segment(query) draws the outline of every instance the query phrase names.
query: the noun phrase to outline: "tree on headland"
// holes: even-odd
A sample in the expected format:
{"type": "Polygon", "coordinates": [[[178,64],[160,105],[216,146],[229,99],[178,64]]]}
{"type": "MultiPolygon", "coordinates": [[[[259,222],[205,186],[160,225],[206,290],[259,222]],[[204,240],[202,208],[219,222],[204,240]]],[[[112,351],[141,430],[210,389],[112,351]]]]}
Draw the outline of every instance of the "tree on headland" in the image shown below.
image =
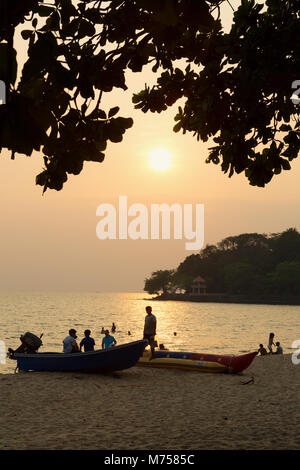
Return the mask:
{"type": "Polygon", "coordinates": [[[85,161],[103,162],[108,141],[116,143],[122,141],[124,133],[134,124],[132,118],[118,116],[118,105],[104,111],[101,107],[103,96],[116,88],[127,89],[125,71],[141,72],[145,66],[151,64],[153,73],[158,74],[156,85],[148,87],[133,96],[135,107],[145,112],[162,112],[182,98],[184,105],[179,107],[175,119],[174,132],[191,132],[198,140],[214,142],[206,161],[221,165],[221,170],[231,176],[235,173],[244,173],[252,185],[263,186],[283,170],[290,170],[290,161],[297,157],[300,147],[299,105],[295,105],[291,99],[291,84],[299,78],[300,42],[300,0],[266,0],[265,6],[252,0],[242,0],[235,13],[230,32],[224,33],[221,21],[221,5],[226,0],[82,0],[53,0],[49,3],[36,0],[17,2],[2,0],[0,4],[0,79],[7,84],[7,103],[0,107],[0,149],[10,149],[12,158],[18,153],[30,156],[34,150],[42,152],[45,168],[36,178],[36,183],[46,188],[61,190],[69,174],[80,174],[85,161]],[[17,82],[18,63],[14,44],[16,29],[23,24],[22,34],[23,41],[28,41],[28,56],[17,82]]]}
{"type": "Polygon", "coordinates": [[[172,274],[171,281],[171,291],[175,293],[179,291],[180,293],[188,291],[190,288],[193,278],[194,277],[189,274],[183,273],[177,270],[174,270],[172,274]]]}
{"type": "Polygon", "coordinates": [[[239,262],[241,263],[237,263],[229,264],[224,266],[224,285],[227,293],[244,294],[253,294],[260,293],[263,289],[264,285],[264,281],[263,276],[259,274],[257,267],[252,264],[239,262]]]}
{"type": "Polygon", "coordinates": [[[146,279],[145,282],[144,290],[150,294],[157,294],[157,295],[161,293],[165,294],[169,292],[172,287],[172,277],[174,273],[174,270],[160,270],[152,273],[151,277],[146,279]]]}
{"type": "MultiPolygon", "coordinates": [[[[192,280],[199,275],[205,279],[208,293],[246,294],[250,296],[258,294],[287,295],[299,295],[300,277],[300,234],[296,229],[291,228],[283,232],[269,235],[253,233],[227,237],[215,245],[208,245],[197,254],[188,255],[171,274],[166,292],[173,293],[177,291],[179,287],[177,279],[184,279],[185,283],[181,283],[181,289],[188,293],[191,287],[192,280]]],[[[148,289],[149,284],[145,283],[145,290],[152,294],[148,289]]]]}
{"type": "Polygon", "coordinates": [[[281,262],[288,261],[296,261],[300,262],[300,239],[299,234],[296,229],[291,228],[281,233],[277,234],[273,234],[271,240],[271,248],[274,254],[276,264],[281,262]]]}
{"type": "Polygon", "coordinates": [[[281,294],[283,293],[295,295],[299,295],[300,277],[300,262],[295,261],[291,262],[286,261],[278,264],[273,272],[269,274],[270,289],[273,293],[277,293],[281,294]]]}

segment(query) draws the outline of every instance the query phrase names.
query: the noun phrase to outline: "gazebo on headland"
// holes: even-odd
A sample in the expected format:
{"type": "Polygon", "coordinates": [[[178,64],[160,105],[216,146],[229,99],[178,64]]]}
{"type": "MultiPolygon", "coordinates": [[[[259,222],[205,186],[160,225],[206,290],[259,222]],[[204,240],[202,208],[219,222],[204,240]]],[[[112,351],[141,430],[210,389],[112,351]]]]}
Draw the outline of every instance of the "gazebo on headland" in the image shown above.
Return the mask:
{"type": "Polygon", "coordinates": [[[206,288],[207,288],[205,279],[200,276],[197,276],[192,282],[190,292],[191,296],[192,295],[206,294],[206,288]]]}

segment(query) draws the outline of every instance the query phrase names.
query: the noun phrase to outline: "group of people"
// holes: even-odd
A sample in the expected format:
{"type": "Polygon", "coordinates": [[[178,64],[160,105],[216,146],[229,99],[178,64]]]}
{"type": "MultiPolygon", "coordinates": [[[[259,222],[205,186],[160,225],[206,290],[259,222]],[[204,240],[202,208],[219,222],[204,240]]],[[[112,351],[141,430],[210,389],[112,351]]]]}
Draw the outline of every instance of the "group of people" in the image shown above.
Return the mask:
{"type": "Polygon", "coordinates": [[[264,348],[263,344],[260,344],[259,346],[258,354],[262,355],[273,354],[283,354],[283,350],[281,346],[279,341],[278,340],[275,344],[274,341],[275,335],[274,333],[270,333],[268,341],[268,345],[267,347],[269,351],[269,352],[264,348]],[[274,346],[276,347],[276,351],[274,352],[272,347],[274,346]]]}
{"type": "MultiPolygon", "coordinates": [[[[95,341],[91,336],[91,332],[88,328],[84,332],[84,337],[80,342],[78,347],[77,340],[76,329],[70,329],[69,334],[63,341],[63,353],[81,352],[84,348],[84,352],[93,351],[95,346],[95,341]]],[[[145,307],[146,313],[145,321],[144,325],[143,338],[147,340],[150,346],[151,353],[150,360],[154,358],[155,349],[158,345],[155,339],[156,333],[156,326],[157,322],[155,316],[152,312],[152,307],[150,306],[145,307]]],[[[279,341],[275,342],[274,343],[275,333],[270,333],[267,347],[269,352],[264,348],[263,344],[259,344],[258,354],[262,355],[273,354],[283,354],[283,350],[279,341]],[[273,351],[273,346],[276,346],[276,352],[273,351]]],[[[109,330],[102,327],[101,333],[104,334],[102,342],[102,349],[107,349],[115,346],[117,342],[114,337],[110,334],[109,330]]],[[[111,329],[112,333],[116,331],[116,326],[113,322],[111,329]]],[[[160,349],[166,349],[162,343],[160,349]]]]}
{"type": "MultiPolygon", "coordinates": [[[[63,353],[81,352],[84,348],[84,352],[93,351],[95,346],[95,341],[91,336],[91,331],[88,329],[84,331],[84,337],[80,342],[78,347],[77,340],[76,329],[70,329],[69,334],[63,341],[63,353]]],[[[146,313],[145,321],[144,325],[143,338],[147,340],[150,346],[151,353],[150,360],[154,358],[155,349],[158,345],[155,339],[156,333],[156,318],[152,311],[152,307],[150,306],[145,307],[146,313]]],[[[275,342],[274,343],[275,333],[270,333],[268,341],[268,351],[264,348],[263,344],[259,344],[258,354],[262,355],[273,354],[283,354],[283,350],[279,341],[275,342]],[[276,351],[273,351],[273,346],[276,346],[276,351]]],[[[109,330],[102,327],[101,333],[104,334],[102,342],[102,349],[107,349],[115,346],[117,342],[114,337],[110,334],[109,330]]],[[[116,326],[113,322],[111,329],[112,333],[116,331],[116,326]]],[[[159,348],[164,350],[166,349],[162,343],[159,348]]]]}
{"type": "MultiPolygon", "coordinates": [[[[79,346],[76,340],[77,339],[76,330],[72,328],[69,330],[69,334],[63,341],[63,352],[68,353],[81,352],[83,348],[85,352],[94,351],[95,344],[95,340],[91,336],[91,332],[88,328],[84,332],[84,338],[80,341],[79,346]]],[[[155,340],[156,330],[156,319],[155,315],[153,315],[151,306],[147,306],[145,310],[146,310],[146,314],[143,334],[143,338],[147,340],[150,346],[151,351],[151,355],[150,359],[154,358],[155,347],[159,346],[155,340]]],[[[116,345],[117,343],[114,337],[110,334],[109,330],[102,327],[101,334],[105,334],[102,341],[102,349],[107,349],[116,345]]],[[[113,322],[111,329],[112,333],[116,331],[116,326],[113,322]]],[[[162,344],[163,347],[160,349],[165,349],[162,344]]]]}
{"type": "MultiPolygon", "coordinates": [[[[116,326],[114,322],[113,322],[111,327],[111,331],[113,334],[116,330],[116,326]]],[[[102,327],[101,334],[105,334],[105,330],[106,331],[102,325],[102,327]]]]}
{"type": "MultiPolygon", "coordinates": [[[[83,348],[85,352],[94,351],[95,344],[95,340],[91,336],[91,332],[88,328],[84,332],[84,338],[80,342],[78,347],[77,340],[76,329],[70,329],[69,334],[63,341],[63,352],[68,353],[81,352],[83,348]]],[[[117,342],[114,337],[110,334],[109,330],[104,330],[104,336],[102,342],[102,349],[107,349],[117,344],[117,342]]]]}

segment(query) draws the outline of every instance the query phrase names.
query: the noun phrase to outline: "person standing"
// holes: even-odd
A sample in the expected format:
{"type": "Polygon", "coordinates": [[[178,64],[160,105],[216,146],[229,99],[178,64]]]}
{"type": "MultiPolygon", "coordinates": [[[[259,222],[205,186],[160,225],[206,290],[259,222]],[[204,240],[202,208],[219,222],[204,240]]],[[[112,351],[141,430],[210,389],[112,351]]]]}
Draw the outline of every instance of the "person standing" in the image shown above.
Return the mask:
{"type": "Polygon", "coordinates": [[[156,324],[157,324],[155,315],[153,315],[151,306],[147,306],[145,309],[147,313],[145,320],[143,336],[143,338],[148,340],[151,350],[151,355],[150,360],[154,358],[155,348],[154,342],[154,338],[156,334],[156,324]]]}
{"type": "Polygon", "coordinates": [[[76,335],[76,330],[74,329],[70,329],[69,332],[69,336],[66,337],[63,341],[63,352],[65,353],[69,353],[78,352],[79,350],[78,345],[76,341],[77,336],[76,335]]]}
{"type": "Polygon", "coordinates": [[[275,346],[274,339],[275,335],[274,333],[270,333],[268,343],[269,354],[273,354],[272,346],[275,346]]]}

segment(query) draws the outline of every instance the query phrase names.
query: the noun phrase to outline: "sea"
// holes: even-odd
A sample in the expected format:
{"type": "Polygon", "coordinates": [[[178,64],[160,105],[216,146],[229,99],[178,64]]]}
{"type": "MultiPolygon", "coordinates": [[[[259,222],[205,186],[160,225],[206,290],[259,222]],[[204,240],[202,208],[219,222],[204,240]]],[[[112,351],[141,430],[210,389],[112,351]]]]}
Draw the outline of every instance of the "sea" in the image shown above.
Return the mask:
{"type": "MultiPolygon", "coordinates": [[[[95,339],[97,349],[101,347],[102,339],[101,328],[110,329],[113,321],[117,326],[114,335],[118,345],[141,339],[143,335],[143,330],[146,306],[150,304],[157,319],[157,338],[159,343],[163,343],[166,348],[175,351],[202,352],[216,354],[236,354],[257,350],[261,342],[266,347],[270,331],[275,333],[275,342],[279,340],[285,353],[292,353],[292,342],[300,339],[300,306],[206,303],[175,301],[154,301],[144,292],[116,293],[84,292],[0,292],[0,343],[3,352],[9,347],[16,349],[20,344],[19,336],[29,331],[39,336],[43,334],[41,351],[62,351],[62,341],[68,334],[69,328],[76,328],[79,341],[83,337],[85,329],[91,329],[91,336],[95,339]]],[[[16,363],[4,357],[2,351],[0,365],[0,374],[13,373],[16,363]]]]}

